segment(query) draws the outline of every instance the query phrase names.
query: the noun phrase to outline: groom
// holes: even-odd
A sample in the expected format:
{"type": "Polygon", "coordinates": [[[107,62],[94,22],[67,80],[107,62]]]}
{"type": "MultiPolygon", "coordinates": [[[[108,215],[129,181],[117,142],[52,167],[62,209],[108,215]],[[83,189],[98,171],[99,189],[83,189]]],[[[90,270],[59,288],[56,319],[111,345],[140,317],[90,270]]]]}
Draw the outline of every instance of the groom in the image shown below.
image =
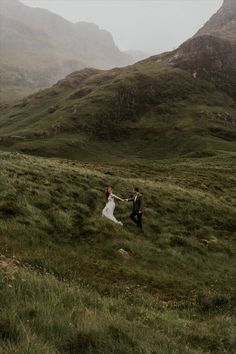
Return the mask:
{"type": "Polygon", "coordinates": [[[142,229],[142,225],[143,207],[143,197],[141,193],[139,192],[139,188],[135,187],[133,191],[133,198],[129,199],[126,199],[126,201],[132,201],[133,203],[133,210],[131,214],[130,213],[130,217],[140,229],[142,229]]]}

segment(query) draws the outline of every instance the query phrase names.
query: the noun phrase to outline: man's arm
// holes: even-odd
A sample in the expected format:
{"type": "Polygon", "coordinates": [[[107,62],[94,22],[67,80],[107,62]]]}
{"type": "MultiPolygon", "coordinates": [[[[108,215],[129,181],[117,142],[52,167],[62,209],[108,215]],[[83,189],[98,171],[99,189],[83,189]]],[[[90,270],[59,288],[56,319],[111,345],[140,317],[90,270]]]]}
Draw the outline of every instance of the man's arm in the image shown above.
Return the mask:
{"type": "Polygon", "coordinates": [[[134,199],[132,198],[128,199],[125,199],[125,201],[129,202],[133,202],[134,199]]]}

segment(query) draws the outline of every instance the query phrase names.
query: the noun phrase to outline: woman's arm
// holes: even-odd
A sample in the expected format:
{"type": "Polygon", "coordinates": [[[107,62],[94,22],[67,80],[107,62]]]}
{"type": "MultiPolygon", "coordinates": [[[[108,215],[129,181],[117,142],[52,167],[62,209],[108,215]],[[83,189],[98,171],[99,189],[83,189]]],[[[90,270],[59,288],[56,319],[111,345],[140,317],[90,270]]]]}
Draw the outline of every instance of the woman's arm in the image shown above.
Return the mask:
{"type": "Polygon", "coordinates": [[[116,199],[122,201],[123,201],[125,200],[121,198],[112,193],[111,196],[116,199]]]}

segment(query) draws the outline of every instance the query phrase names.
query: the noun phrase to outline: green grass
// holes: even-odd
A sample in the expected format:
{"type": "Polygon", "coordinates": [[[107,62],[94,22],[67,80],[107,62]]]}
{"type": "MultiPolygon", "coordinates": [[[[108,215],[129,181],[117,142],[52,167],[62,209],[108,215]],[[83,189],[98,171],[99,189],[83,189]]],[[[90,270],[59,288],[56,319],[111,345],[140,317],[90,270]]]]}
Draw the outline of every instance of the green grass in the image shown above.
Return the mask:
{"type": "Polygon", "coordinates": [[[107,152],[112,152],[116,159],[122,155],[138,158],[159,159],[180,156],[193,152],[213,152],[221,150],[236,151],[236,140],[235,119],[236,109],[235,102],[229,95],[218,89],[212,84],[200,78],[196,80],[191,74],[184,70],[178,69],[166,61],[166,54],[157,58],[152,58],[129,67],[104,71],[92,69],[86,69],[72,74],[51,88],[37,93],[12,106],[4,106],[0,108],[0,145],[2,150],[15,151],[41,156],[63,157],[73,159],[96,160],[101,156],[100,160],[108,160],[107,152]]]}
{"type": "Polygon", "coordinates": [[[235,348],[235,244],[236,228],[235,153],[223,152],[211,156],[157,161],[120,159],[106,164],[32,157],[15,153],[1,152],[0,191],[0,253],[7,257],[0,259],[0,352],[4,353],[148,353],[233,353],[235,348]],[[119,203],[116,210],[116,217],[124,222],[124,227],[117,226],[101,218],[101,211],[104,205],[104,187],[112,183],[115,192],[124,197],[128,196],[134,185],[139,185],[145,198],[144,233],[140,233],[128,218],[131,204],[119,203]],[[127,260],[118,254],[120,247],[133,253],[127,260]]]}

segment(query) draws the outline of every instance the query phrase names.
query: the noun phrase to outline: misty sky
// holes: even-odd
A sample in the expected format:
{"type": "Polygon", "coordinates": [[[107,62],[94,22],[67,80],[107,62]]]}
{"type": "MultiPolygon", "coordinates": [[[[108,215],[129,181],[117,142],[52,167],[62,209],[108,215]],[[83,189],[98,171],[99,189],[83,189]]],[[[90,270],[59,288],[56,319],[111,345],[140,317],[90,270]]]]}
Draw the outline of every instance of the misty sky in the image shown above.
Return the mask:
{"type": "Polygon", "coordinates": [[[217,11],[224,0],[20,0],[25,4],[31,6],[45,8],[60,15],[73,22],[85,21],[96,23],[100,27],[109,30],[112,34],[116,43],[121,50],[134,49],[141,50],[149,54],[174,49],[185,40],[192,36],[209,18],[213,14],[217,11]]]}

